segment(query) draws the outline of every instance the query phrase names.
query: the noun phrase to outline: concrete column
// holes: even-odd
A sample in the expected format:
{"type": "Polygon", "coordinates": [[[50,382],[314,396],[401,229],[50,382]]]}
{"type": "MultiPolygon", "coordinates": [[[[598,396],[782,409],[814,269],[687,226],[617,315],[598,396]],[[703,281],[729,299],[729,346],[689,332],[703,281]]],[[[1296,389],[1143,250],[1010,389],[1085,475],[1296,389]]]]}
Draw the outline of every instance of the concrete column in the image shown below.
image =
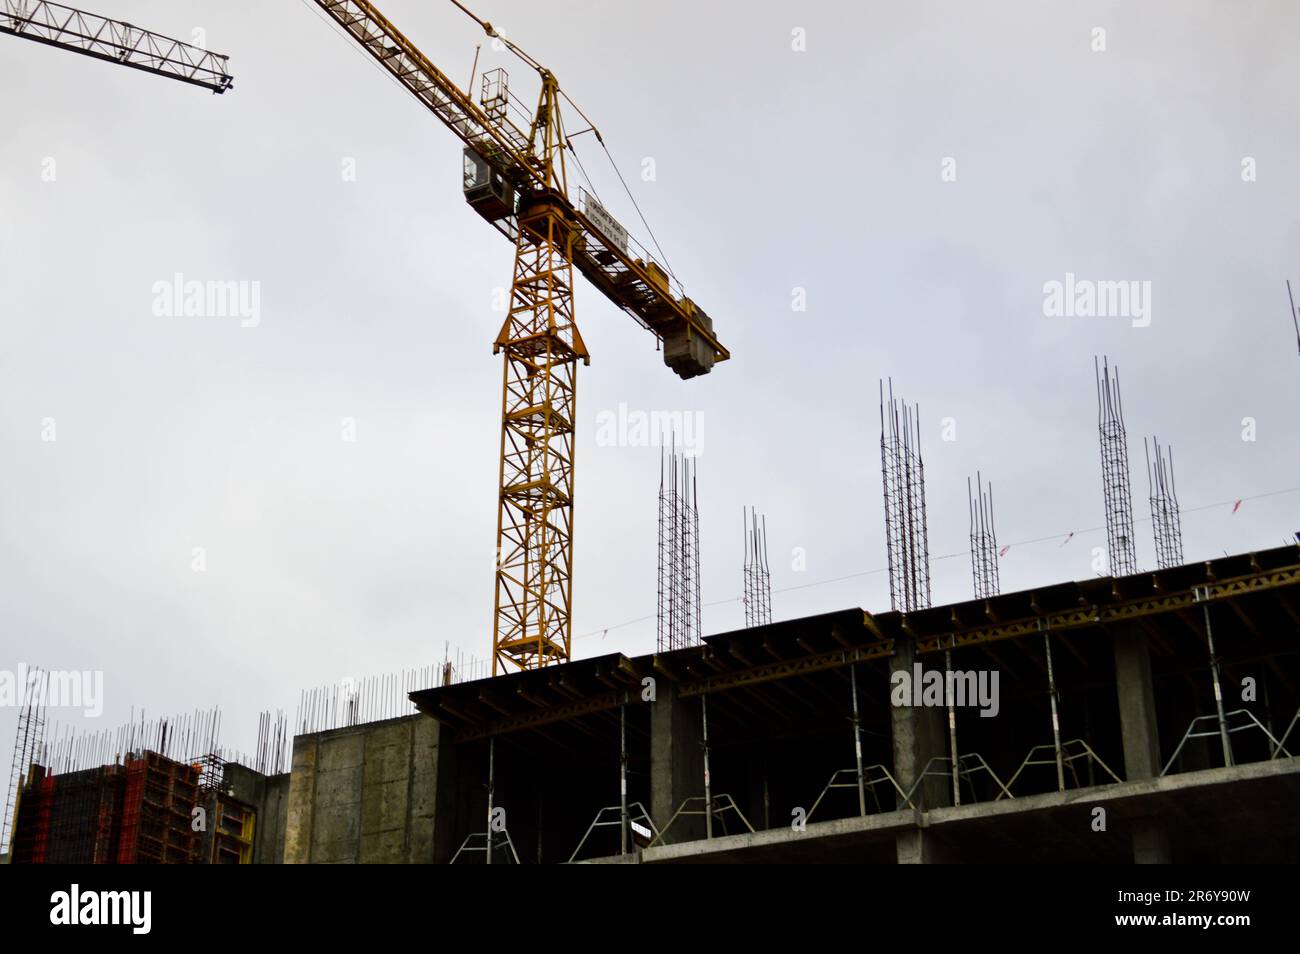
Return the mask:
{"type": "MultiPolygon", "coordinates": [[[[656,680],[656,697],[651,706],[651,800],[650,811],[656,826],[665,826],[687,797],[704,795],[703,758],[699,697],[681,699],[676,685],[661,677],[656,680]]],[[[705,837],[705,822],[703,814],[679,818],[664,841],[674,843],[705,837]]],[[[703,810],[703,803],[697,803],[690,808],[703,810]]]]}
{"type": "MultiPolygon", "coordinates": [[[[1154,689],[1147,638],[1140,628],[1130,625],[1114,628],[1113,639],[1117,692],[1124,757],[1124,778],[1129,781],[1156,778],[1162,769],[1154,689]]],[[[1169,863],[1171,859],[1167,828],[1155,818],[1135,820],[1132,838],[1135,864],[1169,863]]]]}
{"type": "Polygon", "coordinates": [[[946,847],[936,840],[926,829],[919,827],[911,831],[896,835],[897,864],[934,864],[947,863],[952,860],[946,847]]]}
{"type": "Polygon", "coordinates": [[[1144,633],[1135,626],[1118,627],[1112,636],[1124,757],[1124,777],[1130,781],[1157,777],[1162,768],[1154,693],[1148,645],[1144,633]]]}
{"type": "Polygon", "coordinates": [[[263,814],[261,818],[264,826],[257,836],[253,862],[261,864],[282,864],[284,856],[289,784],[290,776],[287,772],[267,779],[266,798],[262,802],[263,814]]]}
{"type": "MultiPolygon", "coordinates": [[[[891,690],[891,722],[894,776],[903,791],[909,791],[934,757],[947,755],[946,707],[893,706],[891,690]]],[[[896,836],[897,861],[901,864],[934,863],[945,860],[942,847],[918,824],[918,828],[896,836]]],[[[931,769],[939,772],[922,783],[913,796],[913,802],[922,810],[951,805],[951,785],[948,767],[936,763],[931,769]]],[[[896,642],[890,666],[891,682],[889,688],[893,690],[892,673],[902,671],[911,679],[918,656],[911,640],[903,636],[896,642]]],[[[900,796],[896,801],[900,810],[906,807],[900,796]]],[[[918,693],[921,686],[913,686],[918,693]]]]}
{"type": "MultiPolygon", "coordinates": [[[[893,672],[903,671],[911,680],[915,663],[920,659],[911,640],[903,637],[896,643],[890,665],[891,728],[895,779],[904,791],[908,791],[924,771],[932,758],[947,755],[946,707],[896,706],[892,704],[893,672]]],[[[913,798],[920,808],[927,809],[951,805],[950,766],[935,764],[930,770],[940,773],[931,777],[919,788],[913,798]]],[[[897,802],[901,809],[904,805],[900,797],[897,802]]],[[[914,690],[919,693],[921,686],[913,686],[914,690]]]]}
{"type": "Polygon", "coordinates": [[[313,830],[318,734],[294,737],[291,765],[291,776],[286,817],[285,838],[283,859],[285,864],[305,864],[311,862],[311,849],[313,830]]]}
{"type": "Polygon", "coordinates": [[[1165,826],[1157,822],[1148,820],[1140,820],[1136,825],[1132,836],[1134,864],[1169,864],[1172,860],[1168,834],[1165,826]]]}
{"type": "Polygon", "coordinates": [[[412,861],[432,860],[437,863],[448,863],[467,835],[484,829],[484,817],[472,810],[482,790],[485,777],[476,771],[470,778],[465,773],[474,760],[462,758],[465,748],[450,742],[450,729],[428,716],[417,730],[415,776],[421,793],[416,802],[421,824],[427,824],[431,832],[432,859],[412,858],[412,861]]]}

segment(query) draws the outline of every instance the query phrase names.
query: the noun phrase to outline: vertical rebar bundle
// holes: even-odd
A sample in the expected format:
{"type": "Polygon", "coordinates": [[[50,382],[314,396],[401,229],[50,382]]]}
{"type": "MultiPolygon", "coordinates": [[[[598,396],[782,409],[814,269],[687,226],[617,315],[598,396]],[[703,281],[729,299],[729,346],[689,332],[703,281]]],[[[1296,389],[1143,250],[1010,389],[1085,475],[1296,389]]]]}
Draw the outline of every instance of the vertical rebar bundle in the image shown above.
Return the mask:
{"type": "Polygon", "coordinates": [[[658,578],[657,651],[664,652],[698,644],[702,636],[699,537],[696,472],[691,459],[676,452],[674,443],[666,455],[661,454],[658,536],[658,578]]]}
{"type": "MultiPolygon", "coordinates": [[[[441,680],[450,677],[453,682],[464,681],[461,671],[447,660],[442,663],[355,680],[348,678],[331,685],[301,692],[294,724],[297,728],[296,734],[307,734],[408,716],[418,711],[408,697],[411,692],[435,686],[441,680]]],[[[473,672],[483,678],[490,677],[490,661],[474,661],[473,672]]]]}
{"type": "Polygon", "coordinates": [[[1127,437],[1123,417],[1118,370],[1109,368],[1107,360],[1103,358],[1099,367],[1095,358],[1099,415],[1098,421],[1103,480],[1109,565],[1109,574],[1113,576],[1131,575],[1137,571],[1136,561],[1127,437]]]}
{"type": "MultiPolygon", "coordinates": [[[[225,766],[235,761],[264,775],[281,774],[287,770],[287,753],[290,742],[289,722],[282,711],[260,713],[256,751],[253,756],[219,745],[222,717],[219,708],[152,720],[132,714],[127,725],[91,732],[82,732],[69,725],[51,725],[51,739],[44,740],[44,716],[41,685],[34,683],[20,717],[20,734],[14,757],[14,777],[26,795],[37,790],[26,782],[34,766],[40,766],[47,792],[55,779],[70,780],[60,785],[80,785],[91,772],[97,777],[157,758],[194,768],[199,789],[219,790],[224,784],[225,766]]],[[[17,789],[11,796],[6,818],[12,819],[17,789]]],[[[80,827],[92,830],[88,821],[80,827]]]]}
{"type": "Polygon", "coordinates": [[[273,717],[272,712],[268,710],[259,714],[259,724],[257,746],[251,767],[262,775],[278,775],[285,771],[287,746],[289,741],[288,724],[284,711],[276,710],[273,717]]]}
{"type": "Polygon", "coordinates": [[[978,470],[973,490],[968,477],[968,503],[970,518],[970,536],[972,569],[975,599],[983,599],[997,595],[1000,591],[998,560],[998,549],[994,524],[991,484],[985,485],[978,470]]]}
{"type": "Polygon", "coordinates": [[[1171,448],[1159,446],[1158,439],[1152,437],[1150,447],[1144,437],[1144,448],[1146,453],[1149,496],[1157,563],[1159,568],[1163,569],[1183,565],[1183,555],[1180,510],[1176,495],[1171,448]],[[1155,451],[1154,463],[1151,454],[1152,445],[1155,451]]]}
{"type": "MultiPolygon", "coordinates": [[[[434,673],[438,685],[449,685],[491,677],[491,660],[486,660],[467,654],[458,647],[454,657],[450,651],[449,640],[445,644],[444,657],[439,668],[435,666],[434,673]]],[[[422,674],[427,670],[422,669],[418,671],[422,674]]],[[[436,683],[429,683],[430,687],[436,683]]]]}
{"type": "Polygon", "coordinates": [[[658,501],[657,578],[657,629],[656,650],[660,652],[673,648],[672,629],[677,617],[675,597],[680,572],[677,563],[679,552],[678,540],[680,503],[676,491],[677,467],[675,454],[671,455],[672,463],[668,468],[667,480],[665,480],[665,462],[662,450],[658,501]]]}
{"type": "Polygon", "coordinates": [[[907,612],[929,607],[931,603],[931,590],[923,465],[919,435],[919,405],[908,406],[894,397],[891,378],[888,384],[888,400],[886,404],[885,382],[881,381],[881,450],[891,607],[895,610],[907,612]]]}
{"type": "Polygon", "coordinates": [[[146,720],[143,710],[138,718],[133,713],[127,724],[94,732],[79,732],[70,725],[51,725],[51,740],[41,743],[27,764],[39,764],[56,776],[123,762],[148,750],[166,758],[193,760],[205,755],[223,752],[219,746],[221,713],[218,708],[162,719],[146,720]]]}
{"type": "Polygon", "coordinates": [[[3,818],[0,822],[0,850],[9,854],[11,847],[12,823],[18,795],[33,761],[44,742],[45,718],[44,706],[47,675],[37,667],[26,672],[27,679],[18,719],[8,788],[3,818]]]}
{"type": "Polygon", "coordinates": [[[744,519],[744,600],[746,629],[771,623],[771,596],[770,573],[768,561],[765,516],[759,516],[754,508],[747,508],[744,519]]]}
{"type": "Polygon", "coordinates": [[[683,589],[684,593],[683,614],[688,644],[699,644],[703,639],[702,617],[700,547],[699,514],[697,505],[698,495],[696,479],[697,464],[683,457],[683,477],[689,476],[689,483],[684,478],[683,483],[686,493],[683,498],[683,589]]]}

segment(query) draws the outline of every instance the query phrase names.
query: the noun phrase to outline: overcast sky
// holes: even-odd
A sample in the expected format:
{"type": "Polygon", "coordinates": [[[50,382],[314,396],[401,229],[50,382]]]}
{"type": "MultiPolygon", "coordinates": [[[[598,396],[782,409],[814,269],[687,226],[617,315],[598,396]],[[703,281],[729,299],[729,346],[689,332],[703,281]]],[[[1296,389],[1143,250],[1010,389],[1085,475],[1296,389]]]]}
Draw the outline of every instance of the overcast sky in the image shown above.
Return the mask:
{"type": "MultiPolygon", "coordinates": [[[[1293,2],[664,2],[653,4],[476,0],[476,10],[548,67],[602,132],[686,291],[708,311],[734,359],[687,383],[665,368],[650,336],[583,282],[575,310],[593,361],[580,374],[575,562],[575,655],[654,650],[657,448],[598,442],[601,412],[697,414],[706,633],[743,626],[741,511],[749,503],[767,515],[776,619],[851,607],[888,611],[876,381],[892,375],[897,395],[920,404],[936,604],[970,597],[966,478],[979,469],[993,482],[1003,591],[1093,576],[1093,548],[1105,545],[1092,356],[1105,353],[1120,369],[1130,442],[1139,567],[1154,567],[1141,436],[1154,433],[1173,446],[1187,560],[1280,545],[1300,529],[1299,364],[1284,280],[1300,288],[1298,6],[1293,2]],[[1045,284],[1075,280],[1137,282],[1150,290],[1145,318],[1045,315],[1045,284]]],[[[490,653],[501,381],[494,296],[510,281],[512,248],[463,202],[460,141],[302,1],[93,0],[95,11],[227,52],[236,87],[225,96],[0,34],[0,665],[104,671],[106,727],[143,707],[151,716],[221,705],[225,744],[251,750],[259,709],[294,709],[300,688],[437,662],[450,650],[485,659],[490,653]],[[258,321],[156,315],[154,284],[185,280],[259,283],[258,321]]],[[[382,0],[381,9],[449,75],[467,83],[482,32],[447,2],[382,0]]],[[[612,213],[644,240],[647,235],[590,135],[577,153],[612,213]]],[[[485,45],[478,71],[504,64],[526,106],[537,90],[525,67],[485,45]]],[[[8,765],[17,710],[0,709],[0,764],[8,765]]]]}

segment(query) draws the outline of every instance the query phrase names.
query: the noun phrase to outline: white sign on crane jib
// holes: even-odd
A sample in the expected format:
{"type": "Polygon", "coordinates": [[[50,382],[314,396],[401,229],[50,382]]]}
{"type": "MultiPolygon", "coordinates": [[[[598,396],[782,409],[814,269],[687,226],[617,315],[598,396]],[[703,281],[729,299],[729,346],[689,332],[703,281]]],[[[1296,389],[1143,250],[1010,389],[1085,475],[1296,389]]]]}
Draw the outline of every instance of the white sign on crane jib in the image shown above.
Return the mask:
{"type": "Polygon", "coordinates": [[[627,230],[618,223],[605,209],[600,203],[584,190],[583,195],[583,212],[599,230],[604,238],[613,246],[623,253],[627,255],[628,235],[627,230]]]}

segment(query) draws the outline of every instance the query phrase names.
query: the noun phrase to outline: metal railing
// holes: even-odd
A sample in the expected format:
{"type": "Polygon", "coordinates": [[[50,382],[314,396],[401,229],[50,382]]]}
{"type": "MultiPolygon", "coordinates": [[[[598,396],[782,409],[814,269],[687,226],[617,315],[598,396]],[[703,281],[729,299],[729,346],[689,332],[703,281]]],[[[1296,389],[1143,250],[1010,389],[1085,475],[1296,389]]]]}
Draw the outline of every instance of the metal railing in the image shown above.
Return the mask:
{"type": "MultiPolygon", "coordinates": [[[[604,807],[599,810],[569,859],[569,863],[573,863],[595,829],[600,827],[619,826],[623,824],[623,807],[618,805],[604,807]],[[614,816],[611,820],[603,820],[608,813],[614,816]]],[[[630,827],[633,823],[644,824],[656,838],[659,832],[648,812],[640,802],[630,802],[627,807],[627,822],[630,827]]]]}
{"type": "MultiPolygon", "coordinates": [[[[1276,758],[1279,751],[1291,756],[1266,727],[1248,709],[1239,709],[1225,713],[1222,718],[1217,714],[1199,716],[1193,719],[1174,752],[1160,773],[1160,777],[1166,776],[1180,755],[1188,741],[1195,738],[1224,738],[1226,761],[1230,765],[1232,761],[1230,750],[1227,745],[1227,739],[1235,733],[1257,729],[1265,735],[1273,748],[1273,753],[1269,759],[1276,758]],[[1196,731],[1199,723],[1211,723],[1214,727],[1207,731],[1196,731]],[[1243,715],[1245,720],[1238,720],[1241,724],[1231,725],[1231,719],[1243,715]]],[[[1284,738],[1292,731],[1290,726],[1284,738]]],[[[1292,727],[1296,724],[1293,718],[1292,727]]]]}
{"type": "MultiPolygon", "coordinates": [[[[877,764],[863,768],[861,787],[864,799],[868,791],[875,802],[877,813],[896,810],[891,806],[888,810],[881,803],[874,787],[889,782],[900,798],[906,800],[907,796],[887,768],[881,764],[877,764]],[[878,777],[868,778],[873,772],[878,773],[878,777]]],[[[830,791],[834,789],[859,789],[858,772],[856,768],[840,769],[834,773],[807,813],[806,820],[811,821],[814,814],[830,791]],[[836,781],[842,777],[847,777],[849,781],[836,781]]],[[[860,815],[866,815],[865,806],[860,799],[860,815]]]]}
{"type": "Polygon", "coordinates": [[[1281,738],[1277,743],[1273,753],[1270,759],[1275,759],[1281,754],[1291,757],[1290,753],[1285,749],[1285,745],[1296,726],[1300,721],[1300,709],[1298,709],[1281,738]]]}
{"type": "Polygon", "coordinates": [[[725,826],[725,814],[729,811],[734,812],[751,834],[755,831],[730,795],[726,794],[712,795],[712,806],[707,805],[708,799],[703,796],[693,796],[685,799],[662,830],[655,835],[648,847],[653,847],[656,843],[660,843],[678,819],[685,816],[711,816],[725,826]],[[691,809],[687,806],[697,802],[706,803],[706,808],[691,809]]]}
{"type": "Polygon", "coordinates": [[[463,853],[484,852],[487,864],[492,862],[486,856],[490,845],[493,859],[503,847],[508,848],[507,863],[520,864],[519,858],[507,831],[503,830],[499,833],[473,833],[468,836],[454,854],[449,863],[455,864],[463,853]],[[489,843],[490,834],[497,834],[501,836],[494,841],[489,843]]]}
{"type": "MultiPolygon", "coordinates": [[[[967,753],[960,756],[957,761],[957,777],[968,784],[973,797],[975,790],[972,778],[979,772],[987,773],[1001,792],[994,800],[999,800],[1003,797],[1014,798],[1007,787],[979,753],[967,753]],[[971,766],[967,768],[966,762],[970,762],[971,766]]],[[[951,756],[944,755],[931,758],[904,797],[909,807],[925,809],[924,802],[919,807],[912,797],[927,778],[942,778],[951,782],[953,775],[951,756]],[[947,766],[944,771],[935,771],[931,768],[937,763],[947,766]]],[[[978,797],[971,800],[978,802],[978,797]]]]}
{"type": "Polygon", "coordinates": [[[1074,780],[1074,788],[1086,787],[1080,781],[1075,763],[1080,760],[1091,760],[1117,783],[1122,781],[1091,748],[1084,740],[1076,739],[1062,743],[1060,757],[1058,762],[1055,744],[1042,744],[1033,747],[1012,777],[1008,780],[1006,788],[1010,791],[1027,767],[1049,765],[1058,768],[1058,791],[1064,791],[1064,772],[1068,769],[1074,780]],[[1036,754],[1042,752],[1050,753],[1050,757],[1036,758],[1036,754]]]}

